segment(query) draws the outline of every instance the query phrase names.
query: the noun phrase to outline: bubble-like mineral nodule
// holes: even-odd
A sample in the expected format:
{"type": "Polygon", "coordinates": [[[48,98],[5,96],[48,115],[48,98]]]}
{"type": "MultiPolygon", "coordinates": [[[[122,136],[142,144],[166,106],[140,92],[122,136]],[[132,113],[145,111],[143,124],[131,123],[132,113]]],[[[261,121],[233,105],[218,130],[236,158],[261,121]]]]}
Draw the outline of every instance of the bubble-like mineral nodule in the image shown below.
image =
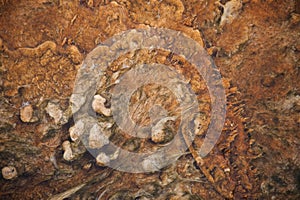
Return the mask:
{"type": "Polygon", "coordinates": [[[9,179],[13,179],[13,178],[17,177],[18,173],[17,175],[17,171],[15,167],[11,166],[7,166],[3,168],[2,169],[2,174],[3,178],[9,180],[9,179]]]}
{"type": "Polygon", "coordinates": [[[111,109],[107,108],[105,105],[105,104],[107,100],[103,97],[100,95],[96,95],[95,94],[94,99],[92,103],[92,106],[93,110],[99,114],[103,114],[105,116],[111,116],[112,114],[111,109]]]}

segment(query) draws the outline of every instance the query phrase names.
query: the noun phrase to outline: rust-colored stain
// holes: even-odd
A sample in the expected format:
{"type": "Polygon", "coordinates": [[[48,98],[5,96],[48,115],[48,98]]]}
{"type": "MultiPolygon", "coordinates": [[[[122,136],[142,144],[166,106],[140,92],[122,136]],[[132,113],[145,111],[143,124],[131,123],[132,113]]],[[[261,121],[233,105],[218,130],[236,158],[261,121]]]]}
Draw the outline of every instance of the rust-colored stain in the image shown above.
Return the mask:
{"type": "MultiPolygon", "coordinates": [[[[28,1],[16,0],[1,0],[0,5],[0,165],[2,172],[0,179],[0,199],[7,199],[87,199],[295,199],[299,199],[300,149],[299,121],[300,103],[299,79],[300,53],[300,0],[277,1],[273,0],[259,0],[203,1],[189,0],[145,1],[141,0],[133,1],[120,0],[112,1],[88,0],[77,1],[49,0],[28,1]],[[205,131],[210,123],[210,99],[205,83],[201,77],[193,71],[193,66],[180,56],[161,50],[141,50],[120,56],[107,70],[107,83],[120,66],[133,62],[140,63],[156,62],[170,66],[182,74],[190,81],[192,89],[197,93],[204,117],[200,119],[203,127],[185,154],[180,157],[177,162],[155,173],[133,174],[122,172],[97,164],[97,160],[86,151],[82,144],[72,141],[76,135],[70,135],[70,129],[74,124],[70,111],[70,97],[72,93],[77,72],[87,54],[100,43],[118,33],[131,29],[148,27],[167,28],[182,32],[203,46],[211,56],[221,73],[227,100],[227,114],[222,134],[213,150],[204,158],[200,158],[197,153],[203,142],[205,131]]],[[[133,119],[142,124],[150,124],[150,119],[147,113],[151,102],[164,102],[168,111],[174,113],[178,104],[166,90],[169,99],[164,99],[157,85],[148,85],[133,94],[130,110],[133,119]],[[153,96],[153,92],[159,95],[157,99],[153,98],[146,104],[147,98],[153,96]],[[143,107],[137,107],[142,101],[143,107]]],[[[142,151],[164,144],[164,139],[152,141],[130,140],[121,131],[115,129],[116,134],[111,137],[114,142],[133,151],[142,151]]],[[[168,127],[176,127],[177,122],[168,127]]]]}

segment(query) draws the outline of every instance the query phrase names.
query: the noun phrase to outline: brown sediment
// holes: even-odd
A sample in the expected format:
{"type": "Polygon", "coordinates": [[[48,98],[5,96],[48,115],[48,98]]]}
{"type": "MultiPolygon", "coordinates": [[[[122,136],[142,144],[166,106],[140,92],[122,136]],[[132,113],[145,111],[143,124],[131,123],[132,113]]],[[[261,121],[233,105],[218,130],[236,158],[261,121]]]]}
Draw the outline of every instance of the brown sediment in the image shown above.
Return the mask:
{"type": "MultiPolygon", "coordinates": [[[[300,105],[299,101],[300,27],[300,0],[283,1],[243,0],[199,1],[194,0],[142,1],[129,1],[117,0],[112,2],[95,0],[63,1],[40,0],[36,1],[2,0],[0,6],[0,168],[13,167],[18,174],[8,181],[4,174],[0,179],[0,199],[39,199],[58,198],[82,199],[86,198],[113,199],[147,198],[152,199],[244,199],[295,199],[299,198],[300,177],[299,138],[299,117],[300,105]],[[102,166],[97,166],[96,159],[82,149],[82,145],[70,139],[69,130],[74,124],[69,109],[69,99],[72,93],[77,72],[83,59],[100,43],[116,34],[126,30],[147,27],[162,27],[180,31],[193,39],[206,48],[222,75],[227,97],[227,113],[224,128],[216,146],[206,157],[200,158],[197,153],[203,142],[204,131],[196,135],[194,142],[189,148],[190,154],[182,155],[177,162],[159,172],[143,174],[133,174],[121,172],[102,166]],[[63,141],[69,141],[76,158],[64,160],[63,141]],[[58,115],[54,114],[48,109],[57,111],[58,115]]],[[[107,70],[108,78],[103,80],[103,84],[109,84],[117,75],[110,80],[123,64],[155,62],[169,65],[184,75],[198,95],[204,117],[200,120],[205,131],[210,121],[210,99],[204,80],[198,75],[194,76],[193,66],[178,55],[160,50],[151,51],[139,50],[120,57],[107,70]]],[[[150,141],[130,139],[119,130],[114,129],[115,133],[111,138],[119,145],[137,152],[158,147],[150,141]]],[[[137,107],[139,94],[134,94],[131,105],[138,114],[132,118],[146,124],[151,120],[147,114],[148,104],[143,107],[137,107]]],[[[166,103],[169,112],[175,113],[178,102],[170,97],[166,103]]],[[[150,86],[143,88],[149,96],[155,87],[150,86]]],[[[156,101],[163,102],[161,95],[156,101]]]]}

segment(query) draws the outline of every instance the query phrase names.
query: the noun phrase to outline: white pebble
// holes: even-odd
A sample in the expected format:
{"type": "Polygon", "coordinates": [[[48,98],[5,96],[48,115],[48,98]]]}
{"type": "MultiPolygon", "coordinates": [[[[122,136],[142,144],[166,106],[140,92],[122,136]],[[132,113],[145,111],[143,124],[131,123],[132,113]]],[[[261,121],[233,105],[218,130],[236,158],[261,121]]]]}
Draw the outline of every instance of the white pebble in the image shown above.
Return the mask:
{"type": "Polygon", "coordinates": [[[60,121],[63,115],[63,111],[61,109],[59,105],[51,102],[49,102],[45,110],[46,110],[49,115],[49,116],[53,118],[55,122],[55,124],[58,124],[60,121]]]}
{"type": "Polygon", "coordinates": [[[224,172],[230,172],[230,168],[226,168],[225,167],[224,172]]]}
{"type": "Polygon", "coordinates": [[[13,179],[13,178],[17,177],[17,171],[15,167],[11,166],[7,166],[3,168],[2,169],[2,174],[3,178],[9,180],[9,179],[13,179]]]}
{"type": "Polygon", "coordinates": [[[71,140],[75,142],[79,140],[81,136],[84,132],[84,123],[80,120],[76,122],[75,125],[70,128],[69,131],[70,136],[71,140]]]}
{"type": "Polygon", "coordinates": [[[101,152],[96,158],[96,161],[97,165],[102,166],[106,166],[108,165],[110,161],[110,157],[106,155],[107,154],[101,152]]]}
{"type": "Polygon", "coordinates": [[[74,158],[73,151],[72,153],[71,145],[69,141],[64,141],[62,145],[64,152],[63,156],[64,160],[68,161],[72,161],[74,158]]]}
{"type": "Polygon", "coordinates": [[[99,114],[102,114],[106,116],[111,116],[112,114],[111,109],[105,107],[105,105],[106,99],[100,95],[96,95],[95,94],[94,99],[92,103],[92,106],[93,110],[99,114]]]}

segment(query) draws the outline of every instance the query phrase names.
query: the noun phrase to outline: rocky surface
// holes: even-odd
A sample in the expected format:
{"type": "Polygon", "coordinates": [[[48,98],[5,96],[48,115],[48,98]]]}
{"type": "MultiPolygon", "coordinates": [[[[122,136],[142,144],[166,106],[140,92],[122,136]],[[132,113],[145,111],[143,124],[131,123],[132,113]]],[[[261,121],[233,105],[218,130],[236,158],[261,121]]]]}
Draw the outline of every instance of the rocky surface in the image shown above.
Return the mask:
{"type": "MultiPolygon", "coordinates": [[[[107,1],[85,0],[77,1],[49,0],[27,1],[5,0],[0,2],[0,164],[3,173],[0,179],[0,199],[207,199],[298,199],[300,187],[299,129],[300,95],[299,89],[300,43],[300,4],[298,0],[265,0],[198,1],[194,0],[140,1],[107,1]],[[204,158],[200,158],[196,152],[202,144],[204,135],[209,123],[210,100],[205,83],[201,77],[192,75],[192,66],[181,57],[161,50],[152,51],[140,50],[119,58],[107,71],[108,76],[100,82],[99,88],[113,84],[123,70],[122,66],[127,66],[133,61],[137,63],[156,62],[172,66],[183,74],[189,80],[194,90],[198,91],[202,113],[195,121],[196,138],[186,153],[180,156],[177,162],[157,172],[141,174],[131,174],[111,169],[102,165],[113,160],[117,154],[100,154],[95,159],[78,140],[83,127],[74,125],[70,109],[71,96],[77,72],[87,54],[103,41],[116,34],[131,28],[163,27],[183,32],[204,47],[214,60],[222,75],[228,102],[226,121],[219,141],[210,154],[204,158]]],[[[166,112],[176,114],[176,102],[171,98],[163,101],[159,91],[168,92],[161,88],[151,85],[133,94],[129,110],[133,112],[132,118],[140,123],[149,124],[156,119],[145,114],[151,102],[164,102],[166,112]],[[138,107],[140,101],[146,101],[142,94],[148,98],[154,94],[158,94],[142,107],[138,107]]],[[[123,148],[132,151],[141,151],[158,148],[160,144],[128,137],[113,125],[109,118],[109,107],[103,96],[96,104],[100,120],[105,119],[102,124],[110,139],[123,148]]],[[[91,145],[99,145],[92,137],[91,145]]],[[[176,127],[176,121],[167,127],[176,127]]],[[[98,91],[97,95],[102,96],[103,91],[98,91]]],[[[159,117],[157,121],[164,121],[159,117]]]]}

